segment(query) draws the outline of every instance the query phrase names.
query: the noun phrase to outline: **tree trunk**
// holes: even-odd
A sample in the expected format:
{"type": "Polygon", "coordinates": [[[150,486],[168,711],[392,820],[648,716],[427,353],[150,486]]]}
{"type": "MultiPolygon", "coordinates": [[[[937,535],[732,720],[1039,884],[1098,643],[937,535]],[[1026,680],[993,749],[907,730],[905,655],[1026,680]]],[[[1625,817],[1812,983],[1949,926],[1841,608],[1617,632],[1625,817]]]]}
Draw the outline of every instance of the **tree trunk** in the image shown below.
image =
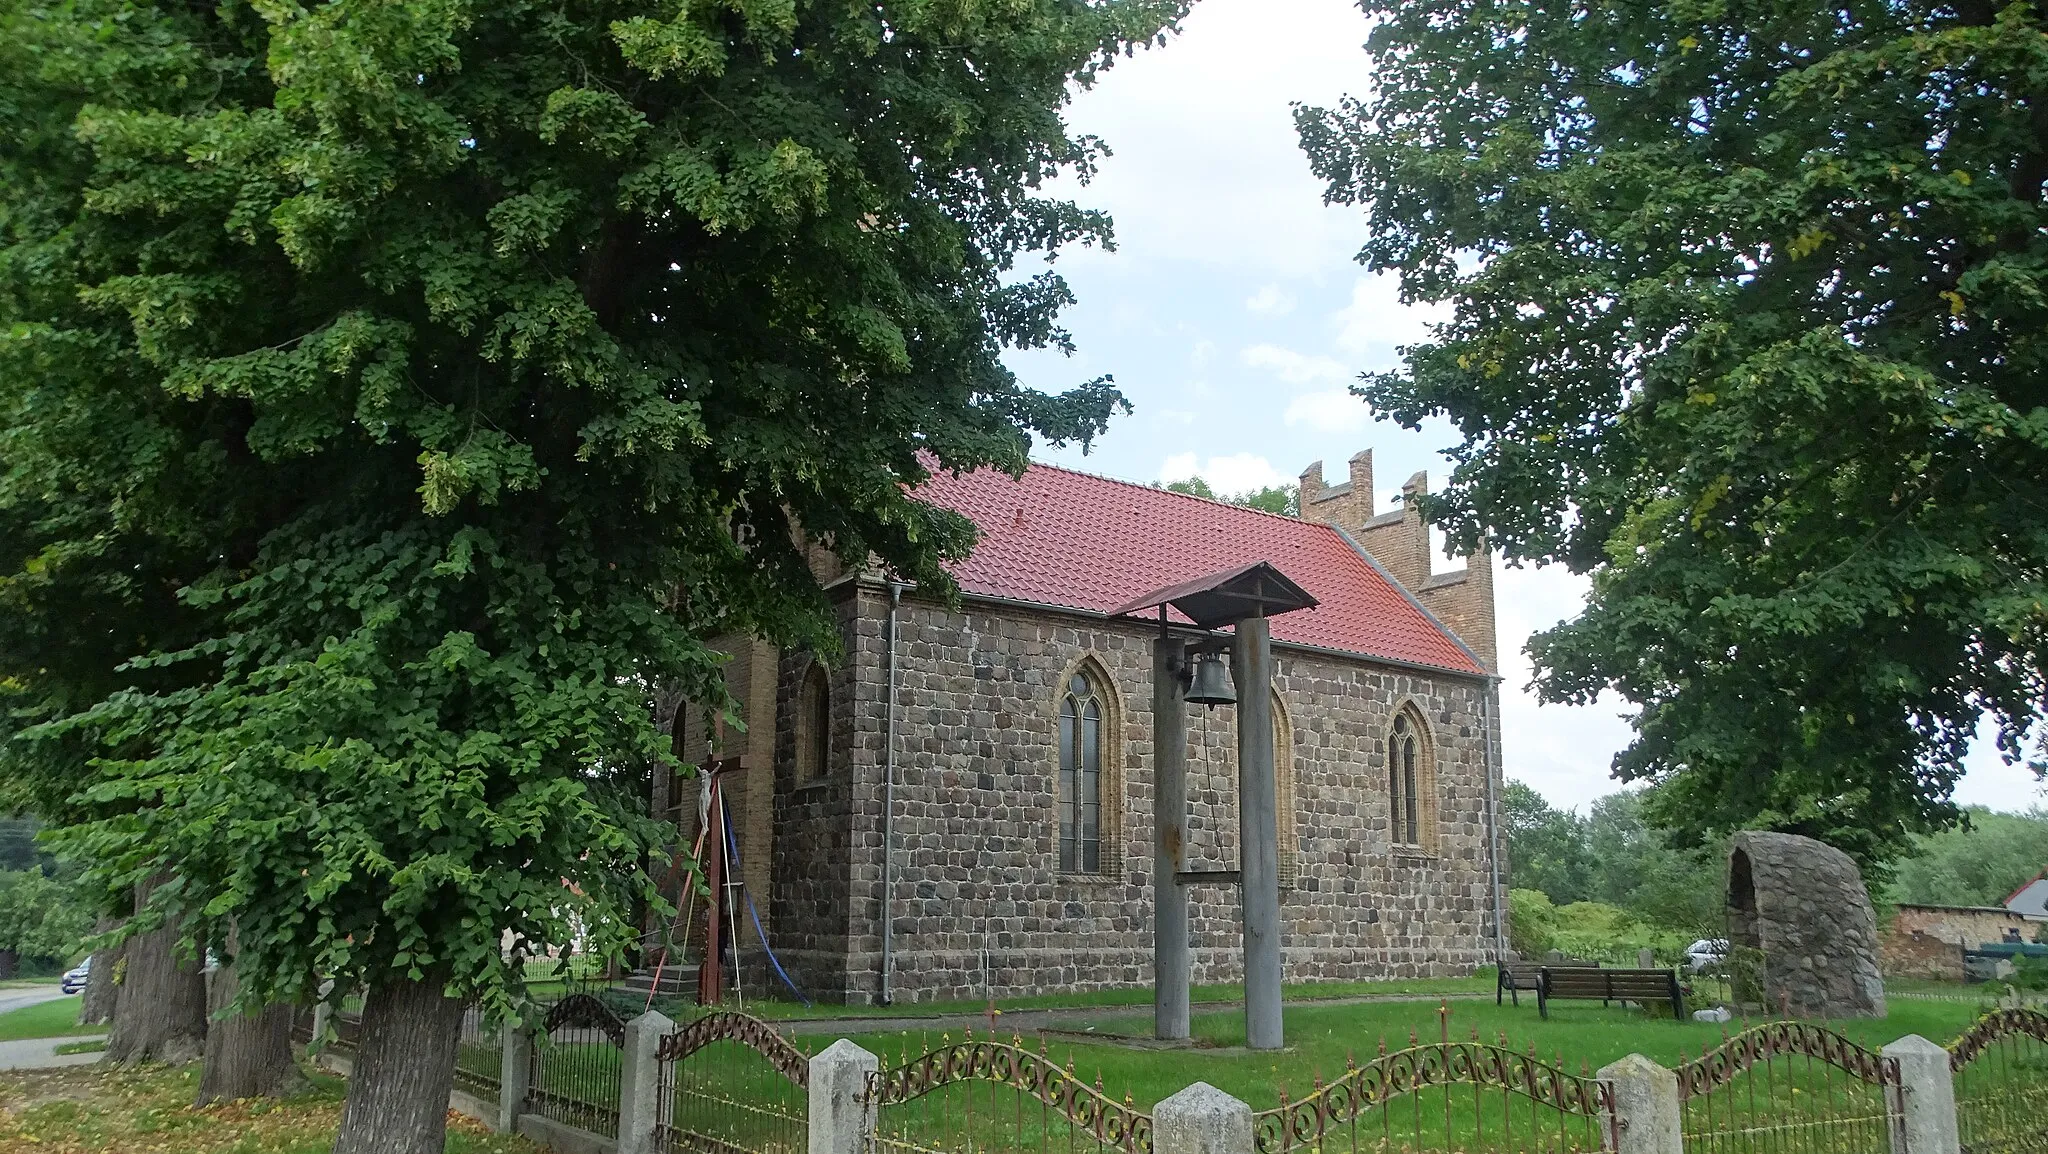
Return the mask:
{"type": "Polygon", "coordinates": [[[418,981],[393,976],[369,987],[348,1089],[332,1154],[442,1154],[445,1142],[446,1118],[465,1003],[444,994],[446,973],[434,972],[418,981]]]}
{"type": "Polygon", "coordinates": [[[283,1097],[306,1084],[292,1053],[290,1031],[296,1007],[288,1004],[270,1004],[252,1013],[222,1016],[240,991],[232,954],[235,948],[231,930],[227,947],[231,955],[214,972],[208,993],[209,1028],[206,1036],[204,1066],[195,1105],[242,1099],[283,1097]]]}
{"type": "MultiPolygon", "coordinates": [[[[181,959],[177,952],[179,929],[173,923],[127,939],[105,1061],[126,1064],[154,1061],[185,1063],[202,1056],[206,1034],[206,983],[198,959],[181,959]]],[[[137,886],[137,911],[142,909],[150,891],[164,879],[160,877],[137,886]]]]}
{"type": "Polygon", "coordinates": [[[17,953],[13,950],[0,949],[0,980],[11,979],[15,977],[17,965],[17,953]]]}
{"type": "MultiPolygon", "coordinates": [[[[105,1024],[113,1020],[116,1005],[117,987],[116,982],[123,954],[122,946],[117,945],[96,951],[91,955],[89,975],[83,996],[79,1025],[105,1024]]],[[[95,924],[95,934],[107,934],[119,926],[119,919],[103,916],[95,924]]]]}

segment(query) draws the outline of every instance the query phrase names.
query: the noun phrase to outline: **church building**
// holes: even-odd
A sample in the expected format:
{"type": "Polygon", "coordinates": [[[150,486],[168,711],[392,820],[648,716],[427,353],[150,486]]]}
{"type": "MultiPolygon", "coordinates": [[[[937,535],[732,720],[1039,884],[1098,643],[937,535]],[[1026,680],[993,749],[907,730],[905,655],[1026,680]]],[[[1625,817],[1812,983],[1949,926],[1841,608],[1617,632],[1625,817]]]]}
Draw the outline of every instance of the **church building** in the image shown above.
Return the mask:
{"type": "MultiPolygon", "coordinates": [[[[1282,516],[1051,466],[1032,465],[1020,480],[994,470],[931,479],[919,496],[969,516],[982,532],[973,554],[954,568],[961,596],[953,607],[875,571],[824,573],[844,645],[831,662],[738,636],[718,641],[747,730],[727,736],[686,703],[668,717],[683,761],[716,766],[758,932],[745,910],[733,919],[746,989],[768,980],[763,936],[788,974],[812,999],[861,1003],[972,999],[1150,983],[1152,951],[1152,644],[1158,620],[1110,614],[1146,592],[1251,562],[1268,561],[1320,603],[1271,620],[1284,967],[1287,982],[1463,974],[1494,959],[1502,934],[1504,848],[1495,817],[1502,784],[1491,559],[1482,552],[1454,571],[1433,573],[1429,528],[1410,505],[1375,514],[1371,452],[1353,457],[1345,482],[1326,485],[1320,462],[1301,474],[1300,517],[1282,516]]],[[[1190,706],[1187,769],[1189,869],[1234,870],[1237,836],[1234,709],[1190,706]]],[[[1239,896],[1234,883],[1193,887],[1189,930],[1197,984],[1240,979],[1239,896]]],[[[677,814],[688,845],[697,819],[694,782],[656,782],[656,807],[677,814]]],[[[1403,491],[1425,491],[1421,473],[1403,491]]]]}

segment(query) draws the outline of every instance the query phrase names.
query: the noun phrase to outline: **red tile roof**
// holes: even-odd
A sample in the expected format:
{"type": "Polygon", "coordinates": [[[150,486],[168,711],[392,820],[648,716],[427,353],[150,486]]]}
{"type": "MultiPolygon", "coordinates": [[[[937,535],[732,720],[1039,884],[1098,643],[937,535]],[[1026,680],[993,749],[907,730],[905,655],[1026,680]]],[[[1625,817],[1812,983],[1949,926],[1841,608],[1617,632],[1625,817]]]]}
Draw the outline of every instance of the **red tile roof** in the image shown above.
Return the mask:
{"type": "Polygon", "coordinates": [[[1275,617],[1271,628],[1276,640],[1470,674],[1485,673],[1476,659],[1333,527],[1051,466],[1033,464],[1020,481],[992,468],[963,475],[937,474],[916,492],[918,497],[971,518],[983,534],[971,556],[952,569],[964,593],[1107,613],[1143,593],[1200,575],[1255,561],[1268,561],[1322,602],[1319,606],[1275,617]]]}

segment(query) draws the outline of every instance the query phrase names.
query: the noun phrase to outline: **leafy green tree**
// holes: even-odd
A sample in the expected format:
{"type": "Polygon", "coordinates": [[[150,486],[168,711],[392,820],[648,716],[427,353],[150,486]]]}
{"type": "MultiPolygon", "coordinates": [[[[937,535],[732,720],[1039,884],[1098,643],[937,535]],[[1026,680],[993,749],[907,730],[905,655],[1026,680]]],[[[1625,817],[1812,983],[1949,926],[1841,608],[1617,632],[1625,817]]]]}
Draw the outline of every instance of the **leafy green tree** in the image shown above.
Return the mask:
{"type": "Polygon", "coordinates": [[[1001,348],[1064,345],[1062,279],[1013,275],[1017,256],[1110,239],[1107,219],[1035,191],[1059,172],[1089,173],[1098,147],[1067,135],[1060,107],[1120,54],[1164,36],[1186,0],[957,0],[941,4],[750,0],[668,6],[339,0],[321,6],[0,0],[0,245],[0,534],[6,594],[30,616],[0,638],[11,709],[7,776],[36,783],[37,807],[72,806],[67,844],[105,887],[150,884],[153,911],[233,950],[243,1005],[304,998],[317,973],[370,991],[336,1154],[438,1152],[463,998],[509,1014],[522,988],[500,940],[538,949],[592,925],[616,953],[635,901],[656,897],[639,866],[664,837],[641,809],[649,769],[669,756],[648,709],[661,686],[715,701],[721,679],[702,638],[733,629],[825,649],[834,641],[798,536],[942,590],[972,526],[908,495],[932,470],[1023,466],[1032,437],[1087,442],[1122,399],[1105,379],[1053,396],[1021,387],[1000,363],[1001,348]],[[123,593],[77,644],[59,615],[99,584],[123,593]]]}
{"type": "Polygon", "coordinates": [[[1725,927],[1725,847],[1718,842],[1708,846],[1681,846],[1671,834],[1651,823],[1651,816],[1660,812],[1654,792],[1620,791],[1595,801],[1586,821],[1587,851],[1592,863],[1590,889],[1594,899],[1623,909],[1647,924],[1682,932],[1689,936],[1718,936],[1725,927]]]}
{"type": "Polygon", "coordinates": [[[91,928],[91,912],[66,883],[45,875],[41,869],[0,871],[0,959],[10,973],[16,960],[63,964],[79,951],[83,939],[91,928]]]}
{"type": "Polygon", "coordinates": [[[1198,475],[1183,480],[1167,483],[1164,487],[1168,490],[1253,508],[1272,513],[1291,516],[1299,515],[1298,490],[1296,486],[1267,486],[1237,494],[1219,495],[1207,481],[1198,475]]]}
{"type": "Polygon", "coordinates": [[[42,857],[35,844],[34,838],[37,825],[33,818],[0,818],[0,870],[17,871],[39,866],[42,857]]]}
{"type": "Polygon", "coordinates": [[[1553,808],[1540,794],[1522,782],[1509,780],[1501,797],[1502,826],[1508,842],[1507,860],[1517,889],[1541,891],[1554,903],[1567,904],[1584,900],[1591,894],[1591,866],[1584,821],[1574,813],[1553,808]]]}
{"type": "Polygon", "coordinates": [[[1610,688],[1638,707],[1635,739],[1614,764],[1622,779],[1659,781],[1658,820],[1696,839],[1745,826],[1810,833],[1875,864],[1958,816],[1951,792],[1981,714],[1994,716],[2001,750],[2016,759],[2048,696],[2041,644],[2048,625],[2048,212],[2042,205],[2048,173],[2048,13],[2030,3],[1770,0],[1715,4],[1361,0],[1371,17],[1370,95],[1296,116],[1302,142],[1331,200],[1368,209],[1367,265],[1398,272],[1407,300],[1450,302],[1453,314],[1397,373],[1374,376],[1359,390],[1376,409],[1408,425],[1446,414],[1462,434],[1451,483],[1426,506],[1460,545],[1490,537],[1513,559],[1564,563],[1594,579],[1586,612],[1532,640],[1538,686],[1547,701],[1586,702],[1610,688]]]}
{"type": "Polygon", "coordinates": [[[2008,895],[2048,867],[2048,812],[2037,807],[2019,814],[1994,812],[1980,806],[1966,810],[1967,825],[1916,838],[1912,852],[1897,864],[1888,894],[1892,902],[1972,906],[2001,905],[2008,895]]]}

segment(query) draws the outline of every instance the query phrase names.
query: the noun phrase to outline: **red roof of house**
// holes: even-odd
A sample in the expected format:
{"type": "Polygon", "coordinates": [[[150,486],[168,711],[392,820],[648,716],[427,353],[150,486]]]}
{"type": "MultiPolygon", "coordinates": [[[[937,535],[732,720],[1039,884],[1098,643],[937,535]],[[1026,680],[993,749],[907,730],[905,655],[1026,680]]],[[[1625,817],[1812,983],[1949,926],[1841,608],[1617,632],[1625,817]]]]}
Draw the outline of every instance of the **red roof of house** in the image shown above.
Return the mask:
{"type": "Polygon", "coordinates": [[[1470,653],[1337,530],[1329,526],[1051,466],[1033,464],[1019,480],[992,468],[962,475],[937,474],[916,492],[920,498],[968,516],[982,532],[972,555],[951,570],[965,593],[1106,613],[1151,590],[1249,562],[1268,561],[1320,601],[1320,605],[1273,618],[1274,639],[1469,674],[1486,672],[1470,653]]]}

